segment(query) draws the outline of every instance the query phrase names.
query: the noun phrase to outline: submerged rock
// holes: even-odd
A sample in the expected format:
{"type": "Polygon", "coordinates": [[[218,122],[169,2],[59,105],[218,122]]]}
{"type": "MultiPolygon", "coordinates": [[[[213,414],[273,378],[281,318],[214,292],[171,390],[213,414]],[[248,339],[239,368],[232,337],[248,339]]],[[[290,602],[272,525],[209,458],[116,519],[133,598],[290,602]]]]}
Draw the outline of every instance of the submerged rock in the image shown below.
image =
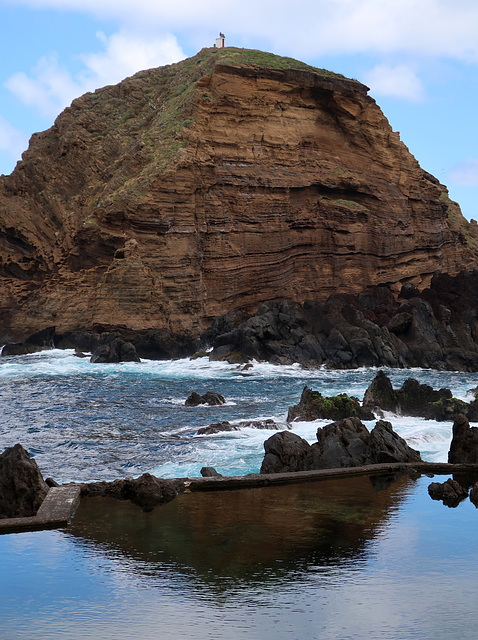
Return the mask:
{"type": "Polygon", "coordinates": [[[29,454],[19,443],[7,449],[0,455],[0,518],[28,517],[35,515],[47,494],[49,489],[34,459],[30,458],[29,454]]]}

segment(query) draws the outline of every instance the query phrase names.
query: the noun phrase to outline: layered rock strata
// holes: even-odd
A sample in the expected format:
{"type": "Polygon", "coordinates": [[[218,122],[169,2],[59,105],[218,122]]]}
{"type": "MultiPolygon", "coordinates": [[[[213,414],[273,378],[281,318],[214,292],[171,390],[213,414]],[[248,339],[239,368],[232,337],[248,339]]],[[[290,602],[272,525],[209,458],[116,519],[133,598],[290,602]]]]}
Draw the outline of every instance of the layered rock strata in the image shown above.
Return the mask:
{"type": "Polygon", "coordinates": [[[474,264],[476,233],[448,197],[446,188],[420,168],[362,84],[294,61],[258,52],[227,48],[223,50],[204,49],[196,57],[166,67],[144,71],[124,81],[79,98],[58,117],[52,129],[35,135],[12,175],[0,177],[0,342],[17,342],[44,328],[54,326],[59,334],[100,324],[136,330],[158,329],[191,336],[206,328],[213,318],[232,309],[255,310],[264,300],[323,301],[333,292],[356,294],[366,286],[385,283],[396,289],[409,280],[423,289],[438,267],[451,274],[474,264]]]}

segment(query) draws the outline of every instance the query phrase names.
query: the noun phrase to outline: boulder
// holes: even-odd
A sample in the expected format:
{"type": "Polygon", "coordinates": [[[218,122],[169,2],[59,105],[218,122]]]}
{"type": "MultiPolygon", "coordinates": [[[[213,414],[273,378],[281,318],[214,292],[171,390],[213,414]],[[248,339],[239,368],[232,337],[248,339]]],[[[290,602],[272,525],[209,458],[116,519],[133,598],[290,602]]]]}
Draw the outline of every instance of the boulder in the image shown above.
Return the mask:
{"type": "Polygon", "coordinates": [[[448,456],[448,463],[467,464],[478,464],[478,427],[470,427],[469,421],[465,415],[460,414],[455,417],[452,432],[452,439],[448,456]]]}
{"type": "Polygon", "coordinates": [[[434,482],[429,485],[428,490],[430,497],[434,500],[442,500],[444,504],[450,507],[456,507],[464,499],[468,496],[468,491],[458,483],[455,479],[449,478],[443,483],[434,482]]]}
{"type": "Polygon", "coordinates": [[[440,389],[438,392],[428,385],[419,383],[416,379],[408,378],[397,392],[398,412],[404,415],[425,417],[427,405],[453,398],[450,389],[440,389]]]}
{"type": "Polygon", "coordinates": [[[289,407],[287,421],[291,422],[295,420],[310,421],[318,419],[325,419],[338,420],[350,417],[357,417],[364,420],[370,420],[374,418],[374,414],[367,408],[363,408],[357,398],[349,396],[345,393],[330,397],[325,397],[319,392],[311,389],[305,386],[298,404],[293,406],[289,407]]]}
{"type": "Polygon", "coordinates": [[[363,407],[372,410],[376,408],[386,411],[396,412],[398,404],[396,394],[388,377],[381,369],[376,375],[369,387],[366,390],[363,401],[363,407]]]}
{"type": "Polygon", "coordinates": [[[34,459],[31,459],[28,453],[19,443],[7,449],[0,455],[0,518],[27,517],[35,515],[47,494],[49,489],[34,459]]]}
{"type": "Polygon", "coordinates": [[[120,338],[115,338],[99,345],[92,354],[90,361],[92,363],[108,363],[131,362],[140,362],[140,359],[133,344],[120,338]]]}
{"type": "Polygon", "coordinates": [[[401,462],[417,462],[421,460],[420,453],[409,446],[404,439],[397,434],[393,429],[391,423],[383,420],[379,420],[371,431],[368,443],[368,464],[394,463],[401,462]]]}
{"type": "Polygon", "coordinates": [[[219,474],[214,467],[202,467],[200,471],[202,477],[223,477],[222,474],[219,474]]]}
{"type": "Polygon", "coordinates": [[[120,479],[110,482],[103,481],[99,482],[89,483],[81,485],[81,490],[83,495],[92,496],[108,496],[123,500],[129,500],[138,505],[146,512],[152,511],[156,506],[170,501],[178,494],[181,482],[177,480],[164,479],[158,478],[148,473],[146,473],[135,479],[132,478],[120,479]]]}
{"type": "Polygon", "coordinates": [[[310,446],[308,442],[296,434],[287,431],[283,431],[273,435],[269,439],[264,442],[265,455],[261,466],[260,473],[263,474],[300,471],[307,468],[307,459],[310,452],[310,446]]]}
{"type": "Polygon", "coordinates": [[[317,430],[317,442],[312,445],[307,468],[316,469],[350,467],[363,465],[367,463],[367,452],[370,433],[364,424],[357,417],[351,417],[333,423],[317,430]]]}
{"type": "Polygon", "coordinates": [[[207,404],[211,406],[216,406],[225,404],[226,402],[225,398],[221,394],[214,392],[209,391],[202,395],[194,391],[193,391],[187,399],[186,398],[185,405],[188,406],[198,406],[202,404],[207,404]]]}
{"type": "Polygon", "coordinates": [[[268,439],[264,444],[266,454],[261,469],[261,473],[271,473],[347,467],[386,463],[405,462],[417,462],[421,460],[419,452],[409,447],[403,439],[394,432],[389,422],[378,421],[371,433],[357,417],[350,417],[330,424],[317,430],[317,442],[311,445],[295,434],[288,432],[281,432],[268,439]]]}

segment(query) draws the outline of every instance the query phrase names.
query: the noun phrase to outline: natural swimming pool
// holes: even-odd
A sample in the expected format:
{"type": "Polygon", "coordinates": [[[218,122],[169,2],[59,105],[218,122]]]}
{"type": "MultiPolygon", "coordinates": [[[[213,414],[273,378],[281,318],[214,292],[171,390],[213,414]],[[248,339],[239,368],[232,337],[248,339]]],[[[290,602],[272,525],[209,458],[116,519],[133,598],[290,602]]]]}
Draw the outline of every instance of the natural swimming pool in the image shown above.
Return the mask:
{"type": "Polygon", "coordinates": [[[478,617],[475,606],[478,563],[476,536],[478,512],[468,499],[453,510],[429,498],[426,488],[432,479],[403,477],[391,479],[362,477],[248,490],[185,494],[147,514],[128,502],[95,498],[83,499],[71,526],[61,531],[0,535],[0,627],[2,640],[114,639],[258,639],[403,639],[415,638],[435,640],[474,638],[478,617]]]}

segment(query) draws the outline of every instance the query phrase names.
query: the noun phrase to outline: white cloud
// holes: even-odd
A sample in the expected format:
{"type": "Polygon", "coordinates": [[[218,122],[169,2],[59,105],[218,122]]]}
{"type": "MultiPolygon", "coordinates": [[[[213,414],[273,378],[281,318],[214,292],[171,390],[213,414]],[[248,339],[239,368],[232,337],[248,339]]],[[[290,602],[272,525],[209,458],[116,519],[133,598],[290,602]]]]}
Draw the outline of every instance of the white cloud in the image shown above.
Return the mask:
{"type": "Polygon", "coordinates": [[[417,102],[423,100],[424,96],[424,90],[420,78],[416,75],[415,71],[403,64],[392,66],[384,64],[374,66],[374,68],[364,75],[364,82],[370,86],[372,95],[377,96],[384,96],[396,98],[401,98],[410,101],[417,102]]]}
{"type": "Polygon", "coordinates": [[[107,83],[115,83],[140,70],[172,63],[184,58],[184,54],[173,35],[165,35],[161,39],[155,38],[148,40],[144,35],[140,36],[125,32],[116,33],[108,38],[101,31],[97,35],[105,46],[105,50],[99,53],[81,55],[87,69],[86,75],[88,84],[95,83],[97,87],[107,83]]]}
{"type": "Polygon", "coordinates": [[[66,69],[61,68],[55,56],[43,56],[32,71],[33,76],[29,76],[24,72],[18,72],[9,77],[5,83],[6,88],[10,90],[23,104],[35,107],[42,115],[51,116],[57,115],[59,110],[70,103],[72,99],[80,93],[80,87],[72,78],[66,69]]]}
{"type": "Polygon", "coordinates": [[[142,69],[168,64],[185,57],[174,36],[170,35],[148,38],[142,35],[122,31],[107,38],[102,32],[97,34],[104,46],[104,50],[98,53],[83,54],[80,58],[84,64],[84,68],[74,76],[64,67],[60,65],[55,55],[42,57],[29,75],[24,72],[18,72],[9,77],[4,84],[22,103],[34,107],[43,115],[54,117],[76,97],[107,84],[113,84],[142,69]]]}
{"type": "Polygon", "coordinates": [[[474,187],[478,187],[478,159],[473,157],[469,157],[463,162],[458,164],[449,171],[448,176],[450,182],[458,186],[474,187]]]}
{"type": "Polygon", "coordinates": [[[259,48],[270,48],[308,56],[328,54],[367,53],[403,53],[439,56],[478,62],[478,3],[474,0],[399,0],[297,0],[293,3],[288,0],[227,0],[178,0],[174,2],[162,0],[41,0],[14,0],[15,5],[81,11],[101,18],[118,20],[123,24],[148,25],[174,32],[179,31],[194,41],[197,33],[208,29],[214,33],[220,29],[230,34],[237,44],[255,39],[259,48]]]}
{"type": "Polygon", "coordinates": [[[28,136],[9,123],[4,117],[0,115],[0,151],[5,152],[8,156],[14,160],[18,159],[23,151],[28,147],[28,136]]]}

